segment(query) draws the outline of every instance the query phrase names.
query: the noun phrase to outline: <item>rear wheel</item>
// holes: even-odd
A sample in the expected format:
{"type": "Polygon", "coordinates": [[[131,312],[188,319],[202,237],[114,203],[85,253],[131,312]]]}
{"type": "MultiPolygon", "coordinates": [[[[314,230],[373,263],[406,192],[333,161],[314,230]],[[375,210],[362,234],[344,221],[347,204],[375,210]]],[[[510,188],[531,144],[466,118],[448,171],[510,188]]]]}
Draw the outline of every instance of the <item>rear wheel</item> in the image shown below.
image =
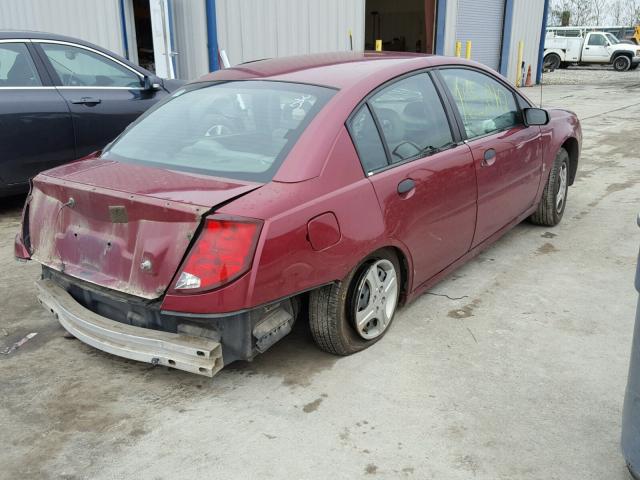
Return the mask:
{"type": "Polygon", "coordinates": [[[309,300],[309,318],[312,335],[317,345],[323,350],[336,355],[349,355],[367,348],[379,340],[386,332],[394,317],[399,298],[401,281],[401,271],[397,257],[392,250],[384,249],[369,256],[342,281],[311,292],[309,300]]]}
{"type": "Polygon", "coordinates": [[[531,222],[539,225],[552,226],[556,225],[561,221],[566,205],[568,189],[569,165],[570,162],[568,152],[562,147],[556,157],[543,192],[541,199],[536,212],[530,218],[531,222]]]}
{"type": "Polygon", "coordinates": [[[615,58],[613,62],[613,66],[614,70],[622,72],[625,71],[629,70],[631,66],[631,59],[628,57],[624,55],[619,55],[619,56],[615,58]]]}
{"type": "Polygon", "coordinates": [[[557,69],[560,65],[561,63],[561,59],[559,55],[555,53],[550,53],[544,57],[543,67],[548,70],[553,70],[557,69]]]}

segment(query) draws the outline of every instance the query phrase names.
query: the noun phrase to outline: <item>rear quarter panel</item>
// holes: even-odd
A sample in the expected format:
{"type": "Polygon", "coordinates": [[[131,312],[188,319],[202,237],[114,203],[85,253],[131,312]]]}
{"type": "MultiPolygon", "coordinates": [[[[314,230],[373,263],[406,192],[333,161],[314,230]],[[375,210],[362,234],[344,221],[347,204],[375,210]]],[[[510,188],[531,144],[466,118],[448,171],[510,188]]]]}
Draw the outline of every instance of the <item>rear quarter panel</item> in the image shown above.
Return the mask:
{"type": "Polygon", "coordinates": [[[393,246],[406,253],[404,246],[386,235],[382,214],[371,182],[365,177],[349,135],[343,126],[334,144],[320,177],[297,183],[272,182],[216,211],[222,214],[246,216],[265,220],[255,255],[252,269],[238,280],[220,289],[195,295],[169,294],[164,297],[163,310],[197,313],[232,312],[260,305],[342,279],[370,253],[384,246],[393,246]],[[321,251],[314,250],[308,237],[307,222],[325,212],[333,212],[340,226],[340,241],[321,251]]]}

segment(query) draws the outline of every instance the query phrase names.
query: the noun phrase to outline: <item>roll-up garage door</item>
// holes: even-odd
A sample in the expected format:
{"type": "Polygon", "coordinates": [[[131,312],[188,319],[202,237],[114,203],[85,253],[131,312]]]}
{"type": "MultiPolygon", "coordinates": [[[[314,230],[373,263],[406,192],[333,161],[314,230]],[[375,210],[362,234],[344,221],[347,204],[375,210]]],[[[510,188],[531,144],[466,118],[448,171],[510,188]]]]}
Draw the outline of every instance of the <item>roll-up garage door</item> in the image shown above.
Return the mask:
{"type": "Polygon", "coordinates": [[[472,42],[471,59],[482,63],[496,70],[499,68],[501,50],[505,0],[458,0],[458,6],[456,24],[456,39],[462,42],[464,55],[465,42],[469,40],[472,42]]]}

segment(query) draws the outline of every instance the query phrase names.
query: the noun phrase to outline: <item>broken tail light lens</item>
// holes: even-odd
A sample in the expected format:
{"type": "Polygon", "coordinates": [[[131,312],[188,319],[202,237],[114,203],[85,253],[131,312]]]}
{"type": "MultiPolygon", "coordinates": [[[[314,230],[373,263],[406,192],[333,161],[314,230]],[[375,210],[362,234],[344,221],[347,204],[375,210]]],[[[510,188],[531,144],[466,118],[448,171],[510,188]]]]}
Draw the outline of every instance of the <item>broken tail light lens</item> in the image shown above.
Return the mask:
{"type": "Polygon", "coordinates": [[[182,267],[174,288],[181,291],[195,291],[210,290],[230,282],[247,272],[251,265],[262,224],[258,221],[250,219],[227,219],[214,217],[207,219],[204,227],[187,257],[182,267]]]}

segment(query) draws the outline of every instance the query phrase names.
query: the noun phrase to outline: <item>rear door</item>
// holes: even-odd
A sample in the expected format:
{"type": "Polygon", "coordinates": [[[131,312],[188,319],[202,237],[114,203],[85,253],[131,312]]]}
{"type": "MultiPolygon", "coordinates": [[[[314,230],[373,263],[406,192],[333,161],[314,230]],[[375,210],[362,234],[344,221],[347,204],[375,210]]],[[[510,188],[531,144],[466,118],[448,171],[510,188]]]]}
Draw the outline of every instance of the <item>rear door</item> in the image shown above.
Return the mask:
{"type": "Polygon", "coordinates": [[[66,42],[33,40],[43,60],[47,65],[59,92],[65,98],[72,116],[76,139],[76,153],[79,158],[101,148],[111,141],[141,114],[167,94],[161,90],[144,90],[143,85],[143,75],[126,65],[96,50],[80,45],[66,42]]]}
{"type": "Polygon", "coordinates": [[[376,92],[353,115],[348,125],[364,169],[375,189],[384,217],[387,233],[407,246],[413,260],[416,287],[449,265],[468,251],[472,240],[476,214],[476,180],[472,157],[466,145],[458,142],[458,134],[445,112],[445,107],[428,73],[419,73],[394,82],[376,92]]]}
{"type": "Polygon", "coordinates": [[[478,193],[478,214],[473,246],[477,245],[521,215],[533,205],[540,183],[542,168],[542,144],[540,128],[536,126],[528,127],[524,125],[516,96],[512,90],[489,74],[471,68],[443,68],[438,71],[457,110],[457,115],[473,157],[477,177],[478,193]]]}
{"type": "Polygon", "coordinates": [[[7,187],[20,186],[41,171],[71,160],[75,157],[73,128],[69,111],[65,101],[52,84],[43,65],[34,56],[30,42],[23,40],[0,40],[0,186],[7,187]]]}

